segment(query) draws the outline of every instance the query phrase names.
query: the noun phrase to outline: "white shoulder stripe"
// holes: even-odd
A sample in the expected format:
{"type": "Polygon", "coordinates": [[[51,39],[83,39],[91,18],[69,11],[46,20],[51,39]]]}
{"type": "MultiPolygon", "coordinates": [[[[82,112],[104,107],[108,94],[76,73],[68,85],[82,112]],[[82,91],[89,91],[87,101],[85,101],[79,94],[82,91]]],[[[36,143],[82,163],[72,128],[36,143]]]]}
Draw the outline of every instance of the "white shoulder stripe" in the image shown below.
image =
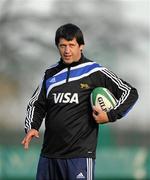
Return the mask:
{"type": "Polygon", "coordinates": [[[66,68],[62,70],[61,71],[54,75],[54,77],[59,75],[60,74],[67,72],[69,70],[66,68]]]}
{"type": "MultiPolygon", "coordinates": [[[[91,70],[87,73],[84,73],[83,75],[71,78],[69,78],[69,82],[75,81],[88,76],[91,74],[100,70],[100,67],[96,67],[98,68],[95,68],[91,70]]],[[[48,88],[47,93],[47,98],[48,96],[48,95],[52,89],[53,88],[63,84],[66,82],[66,78],[65,80],[59,81],[59,82],[52,85],[48,88]]],[[[62,71],[61,72],[62,74],[62,71]]]]}
{"type": "Polygon", "coordinates": [[[122,95],[118,101],[118,102],[114,109],[116,109],[120,104],[124,103],[124,102],[128,97],[130,93],[131,88],[120,79],[113,73],[107,69],[106,68],[102,68],[101,71],[102,72],[114,82],[118,87],[120,89],[123,91],[122,95]]]}
{"type": "Polygon", "coordinates": [[[50,69],[51,69],[57,66],[58,66],[59,63],[55,63],[57,64],[52,65],[49,67],[47,68],[50,69]]]}
{"type": "Polygon", "coordinates": [[[76,66],[70,68],[73,70],[81,68],[89,65],[96,64],[98,63],[92,62],[85,62],[87,63],[80,64],[76,66]]]}
{"type": "Polygon", "coordinates": [[[63,81],[59,81],[59,82],[54,84],[49,87],[47,91],[47,95],[46,95],[47,97],[52,88],[56,87],[65,83],[67,81],[65,80],[61,80],[63,81]]]}
{"type": "Polygon", "coordinates": [[[91,70],[87,73],[84,73],[84,74],[77,77],[71,78],[70,77],[69,82],[81,79],[81,78],[89,76],[91,74],[100,70],[100,67],[96,67],[98,68],[95,68],[91,70]]]}
{"type": "MultiPolygon", "coordinates": [[[[72,67],[71,66],[71,70],[79,69],[80,68],[84,67],[88,65],[97,64],[94,62],[89,62],[81,64],[80,64],[76,66],[72,67]]],[[[61,74],[68,71],[68,69],[66,68],[62,70],[61,71],[54,75],[54,77],[59,75],[60,74],[61,74]]]]}

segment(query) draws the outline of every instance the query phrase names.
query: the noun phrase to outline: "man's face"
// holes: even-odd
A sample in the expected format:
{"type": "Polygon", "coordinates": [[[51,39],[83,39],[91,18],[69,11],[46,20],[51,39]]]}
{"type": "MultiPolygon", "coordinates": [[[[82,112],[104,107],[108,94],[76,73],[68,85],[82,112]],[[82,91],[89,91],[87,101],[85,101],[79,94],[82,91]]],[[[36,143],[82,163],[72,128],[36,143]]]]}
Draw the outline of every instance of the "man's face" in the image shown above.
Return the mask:
{"type": "Polygon", "coordinates": [[[59,52],[62,59],[63,59],[64,63],[68,64],[72,64],[71,63],[79,61],[79,60],[81,56],[82,48],[83,50],[83,45],[80,45],[80,47],[76,40],[76,38],[73,38],[75,39],[69,41],[63,38],[60,38],[58,45],[59,52]]]}

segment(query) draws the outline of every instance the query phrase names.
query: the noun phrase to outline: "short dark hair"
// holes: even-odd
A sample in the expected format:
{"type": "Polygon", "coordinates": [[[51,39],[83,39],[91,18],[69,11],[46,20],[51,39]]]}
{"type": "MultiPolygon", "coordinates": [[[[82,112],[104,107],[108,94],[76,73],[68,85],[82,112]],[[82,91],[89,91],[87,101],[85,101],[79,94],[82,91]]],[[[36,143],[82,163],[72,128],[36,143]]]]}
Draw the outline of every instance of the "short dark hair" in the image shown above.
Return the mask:
{"type": "Polygon", "coordinates": [[[80,45],[84,45],[84,39],[83,34],[79,27],[73,24],[70,23],[63,25],[58,28],[56,32],[55,39],[55,43],[57,47],[60,39],[61,38],[63,38],[69,41],[72,40],[74,39],[72,38],[76,38],[77,43],[80,45]]]}

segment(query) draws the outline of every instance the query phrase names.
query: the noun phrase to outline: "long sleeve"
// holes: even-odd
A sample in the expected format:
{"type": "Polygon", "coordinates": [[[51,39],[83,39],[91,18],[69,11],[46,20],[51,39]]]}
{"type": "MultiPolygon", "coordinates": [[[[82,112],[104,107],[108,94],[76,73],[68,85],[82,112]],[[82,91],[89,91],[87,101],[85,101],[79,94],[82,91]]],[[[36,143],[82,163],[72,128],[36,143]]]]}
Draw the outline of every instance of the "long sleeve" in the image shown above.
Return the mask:
{"type": "Polygon", "coordinates": [[[123,117],[129,112],[137,100],[138,99],[138,95],[137,90],[128,83],[118,77],[113,73],[110,71],[106,69],[104,69],[101,71],[105,74],[106,78],[106,85],[115,96],[116,97],[118,101],[117,104],[114,109],[111,110],[108,114],[109,121],[113,122],[114,121],[123,117]]]}
{"type": "Polygon", "coordinates": [[[46,101],[45,84],[45,80],[43,79],[41,83],[35,91],[30,100],[27,106],[27,111],[25,121],[25,132],[29,131],[30,129],[34,129],[39,130],[39,129],[44,118],[46,114],[46,101]]]}
{"type": "Polygon", "coordinates": [[[107,113],[109,120],[110,121],[112,122],[125,116],[131,109],[135,103],[138,98],[138,95],[137,90],[128,83],[121,79],[116,75],[112,72],[107,69],[108,68],[100,67],[100,72],[99,70],[96,74],[95,81],[96,86],[102,86],[110,90],[114,96],[115,96],[118,101],[116,105],[112,110],[107,113]]]}

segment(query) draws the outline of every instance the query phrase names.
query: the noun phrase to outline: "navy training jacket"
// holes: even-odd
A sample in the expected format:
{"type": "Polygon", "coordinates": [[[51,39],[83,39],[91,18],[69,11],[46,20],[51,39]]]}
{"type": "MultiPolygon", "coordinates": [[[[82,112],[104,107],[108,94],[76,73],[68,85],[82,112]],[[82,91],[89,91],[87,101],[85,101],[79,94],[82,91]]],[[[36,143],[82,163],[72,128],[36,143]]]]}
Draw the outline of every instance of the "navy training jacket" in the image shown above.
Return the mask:
{"type": "Polygon", "coordinates": [[[126,82],[119,78],[113,73],[106,68],[93,61],[87,59],[82,55],[80,60],[69,65],[64,64],[62,60],[61,60],[55,65],[46,70],[42,83],[38,87],[31,98],[27,107],[27,115],[25,121],[25,131],[32,129],[40,130],[39,129],[44,118],[45,120],[45,129],[43,146],[40,155],[51,158],[73,158],[84,157],[95,158],[98,133],[98,126],[92,116],[92,110],[90,102],[90,95],[92,90],[97,87],[104,87],[110,90],[116,98],[118,102],[114,109],[111,110],[107,113],[110,123],[125,116],[135,103],[138,97],[137,90],[126,82]]]}

